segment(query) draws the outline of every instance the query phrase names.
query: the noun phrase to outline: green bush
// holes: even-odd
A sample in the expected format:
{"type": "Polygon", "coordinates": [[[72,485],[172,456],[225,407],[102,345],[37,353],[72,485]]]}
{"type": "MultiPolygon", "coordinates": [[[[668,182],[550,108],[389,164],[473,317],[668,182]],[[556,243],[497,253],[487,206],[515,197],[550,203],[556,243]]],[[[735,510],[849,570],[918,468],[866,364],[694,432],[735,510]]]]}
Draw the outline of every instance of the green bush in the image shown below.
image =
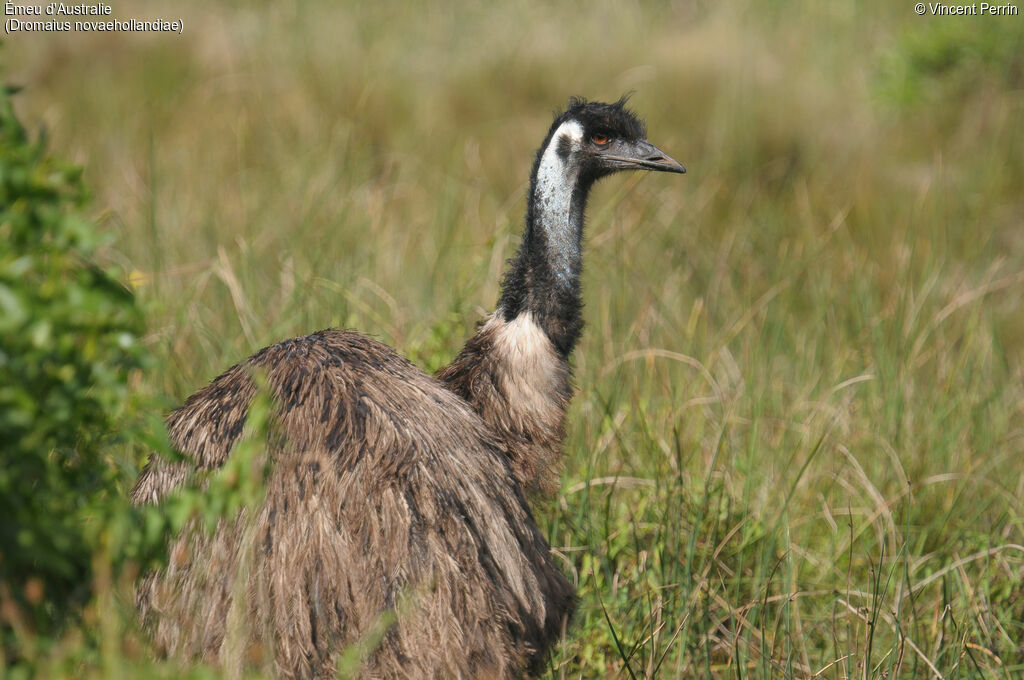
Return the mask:
{"type": "Polygon", "coordinates": [[[141,312],[117,273],[94,262],[101,240],[94,225],[80,214],[86,199],[78,169],[47,157],[42,140],[33,140],[16,118],[6,89],[0,96],[0,443],[0,595],[4,656],[18,658],[17,637],[53,634],[90,595],[92,586],[91,566],[102,533],[96,530],[102,505],[120,497],[116,484],[119,473],[105,452],[108,437],[130,408],[129,377],[143,365],[145,354],[138,338],[144,327],[141,312]]]}
{"type": "Polygon", "coordinates": [[[880,59],[877,85],[882,98],[898,105],[936,104],[952,97],[963,97],[986,83],[996,90],[1020,88],[1024,78],[1024,31],[1020,21],[982,18],[978,20],[926,21],[902,36],[880,59]]]}
{"type": "MultiPolygon", "coordinates": [[[[140,677],[180,675],[182,669],[152,663],[139,645],[128,608],[114,605],[115,598],[128,602],[131,579],[139,570],[157,567],[165,556],[167,539],[195,519],[194,528],[210,531],[220,518],[236,516],[241,506],[260,502],[267,470],[263,444],[270,401],[264,394],[253,402],[245,434],[230,461],[216,472],[198,475],[195,486],[177,492],[158,507],[133,508],[124,493],[134,477],[137,454],[157,450],[174,460],[156,407],[132,390],[133,376],[152,362],[140,341],[144,316],[119,272],[96,263],[102,240],[95,225],[81,215],[86,200],[79,169],[46,156],[43,140],[33,140],[14,115],[8,89],[0,94],[0,483],[0,677],[27,677],[69,673],[78,676],[105,677],[114,671],[140,677]],[[103,630],[93,630],[98,616],[103,630]]],[[[189,677],[208,677],[202,668],[189,671],[189,677]]]]}

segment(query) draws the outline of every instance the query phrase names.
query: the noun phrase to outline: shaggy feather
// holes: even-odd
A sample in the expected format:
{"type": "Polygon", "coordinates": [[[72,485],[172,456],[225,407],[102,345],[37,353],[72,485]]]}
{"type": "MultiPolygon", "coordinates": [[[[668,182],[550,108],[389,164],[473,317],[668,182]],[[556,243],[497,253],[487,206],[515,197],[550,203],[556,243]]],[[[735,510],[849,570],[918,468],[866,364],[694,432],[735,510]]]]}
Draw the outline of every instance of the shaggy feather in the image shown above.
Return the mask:
{"type": "MultiPolygon", "coordinates": [[[[523,668],[538,666],[576,604],[573,589],[555,565],[506,461],[511,457],[502,442],[464,400],[382,344],[353,332],[326,331],[272,345],[232,368],[186,401],[168,420],[173,446],[192,454],[202,467],[221,464],[239,434],[255,389],[249,367],[265,368],[277,406],[275,418],[284,442],[270,451],[274,465],[264,501],[252,521],[224,521],[209,538],[196,531],[179,538],[165,571],[149,577],[138,590],[141,613],[165,654],[219,661],[225,656],[234,578],[241,562],[251,562],[245,617],[251,640],[275,658],[277,674],[285,678],[332,677],[338,651],[367,634],[380,615],[404,598],[411,604],[364,668],[364,677],[517,677],[523,668]]],[[[153,457],[132,492],[134,502],[156,502],[184,477],[181,468],[153,457]]]]}

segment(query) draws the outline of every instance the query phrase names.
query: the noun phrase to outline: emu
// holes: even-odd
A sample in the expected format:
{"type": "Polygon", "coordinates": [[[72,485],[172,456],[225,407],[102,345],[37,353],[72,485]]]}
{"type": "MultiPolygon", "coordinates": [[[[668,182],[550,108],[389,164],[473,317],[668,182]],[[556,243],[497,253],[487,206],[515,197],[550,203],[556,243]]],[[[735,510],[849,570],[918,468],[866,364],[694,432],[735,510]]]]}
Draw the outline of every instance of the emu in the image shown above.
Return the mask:
{"type": "Polygon", "coordinates": [[[361,678],[513,678],[540,671],[577,605],[574,589],[558,568],[528,506],[527,496],[554,489],[571,391],[569,358],[582,330],[580,279],[585,206],[594,182],[614,172],[635,169],[683,173],[684,167],[647,141],[644,123],[620,101],[610,104],[573,98],[552,124],[533,163],[523,239],[503,279],[496,311],[484,321],[452,363],[431,377],[384,345],[354,331],[327,330],[270,345],[227,371],[187,399],[166,421],[171,442],[188,462],[169,462],[153,454],[130,493],[135,504],[157,503],[196,470],[222,466],[239,436],[256,390],[252,369],[264,370],[274,402],[274,434],[266,444],[272,467],[261,506],[247,509],[249,523],[223,519],[211,536],[187,531],[174,540],[168,565],[142,579],[136,591],[140,615],[161,654],[229,664],[233,622],[245,621],[243,647],[272,662],[275,674],[284,678],[333,678],[341,652],[366,639],[385,613],[394,612],[393,623],[364,657],[361,678]]]}

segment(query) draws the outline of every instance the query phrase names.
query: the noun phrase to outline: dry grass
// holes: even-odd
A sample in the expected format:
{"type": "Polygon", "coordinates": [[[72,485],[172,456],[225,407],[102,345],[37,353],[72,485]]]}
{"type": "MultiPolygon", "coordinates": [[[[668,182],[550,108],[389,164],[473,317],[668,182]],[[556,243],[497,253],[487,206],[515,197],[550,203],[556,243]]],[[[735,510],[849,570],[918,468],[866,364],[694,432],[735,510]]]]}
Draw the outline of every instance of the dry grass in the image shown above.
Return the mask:
{"type": "Polygon", "coordinates": [[[553,663],[552,677],[1013,677],[1024,669],[1024,468],[1022,456],[1024,328],[1019,311],[1024,285],[1024,106],[1020,20],[997,18],[940,30],[902,5],[827,7],[797,1],[766,9],[742,5],[578,3],[552,8],[530,0],[495,7],[278,3],[271,10],[238,3],[119,3],[118,17],[184,16],[184,36],[16,36],[3,49],[8,79],[28,85],[19,102],[22,119],[45,121],[57,152],[83,163],[101,218],[116,238],[108,254],[136,272],[139,295],[151,308],[151,344],[164,366],[143,387],[179,400],[242,356],[276,339],[329,326],[357,327],[399,348],[428,369],[443,365],[497,295],[497,277],[519,234],[528,167],[552,111],[572,93],[607,99],[632,89],[655,142],[688,165],[686,178],[621,177],[599,186],[590,210],[586,284],[588,330],[575,359],[577,385],[562,496],[537,510],[584,598],[582,612],[553,663]]]}

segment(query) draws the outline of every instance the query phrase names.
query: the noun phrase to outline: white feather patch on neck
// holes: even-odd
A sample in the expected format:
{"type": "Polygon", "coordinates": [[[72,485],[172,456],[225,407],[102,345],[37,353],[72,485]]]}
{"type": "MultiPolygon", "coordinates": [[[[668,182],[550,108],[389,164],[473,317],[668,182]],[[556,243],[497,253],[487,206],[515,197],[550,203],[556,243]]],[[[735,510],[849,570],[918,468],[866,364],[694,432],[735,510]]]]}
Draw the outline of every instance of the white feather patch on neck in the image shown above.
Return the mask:
{"type": "Polygon", "coordinates": [[[579,262],[580,254],[579,238],[570,222],[571,198],[577,182],[577,174],[573,166],[565,162],[559,155],[558,150],[563,138],[569,138],[573,152],[579,149],[583,138],[583,128],[579,122],[570,120],[562,123],[553,135],[542,156],[537,175],[534,199],[537,210],[538,224],[545,229],[549,244],[554,254],[555,273],[562,282],[570,281],[574,273],[572,262],[579,262]]]}
{"type": "Polygon", "coordinates": [[[502,310],[498,309],[487,322],[483,332],[492,332],[494,355],[500,359],[504,369],[501,373],[502,386],[509,401],[510,414],[517,418],[536,418],[550,409],[561,382],[567,380],[567,366],[544,331],[534,320],[530,312],[521,313],[510,321],[505,321],[502,310]]]}

